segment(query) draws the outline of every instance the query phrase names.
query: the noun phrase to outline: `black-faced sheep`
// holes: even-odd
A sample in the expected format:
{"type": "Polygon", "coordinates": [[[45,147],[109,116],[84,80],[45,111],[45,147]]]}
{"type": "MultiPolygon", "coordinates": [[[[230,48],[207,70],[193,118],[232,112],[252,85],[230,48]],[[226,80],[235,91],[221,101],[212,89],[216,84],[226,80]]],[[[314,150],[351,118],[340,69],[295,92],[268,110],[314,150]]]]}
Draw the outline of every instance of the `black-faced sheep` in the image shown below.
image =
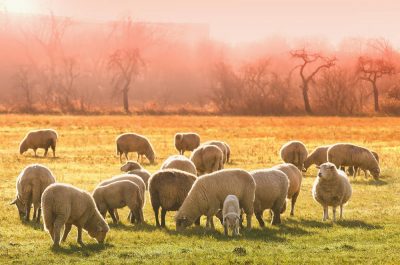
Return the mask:
{"type": "Polygon", "coordinates": [[[280,154],[281,158],[285,163],[289,163],[293,164],[301,171],[303,171],[304,166],[304,162],[306,159],[308,155],[307,149],[303,143],[299,141],[290,141],[282,146],[280,150],[280,154]]]}
{"type": "Polygon", "coordinates": [[[209,173],[223,169],[223,154],[221,150],[217,146],[213,145],[204,145],[200,146],[192,152],[190,159],[196,167],[197,173],[198,175],[202,175],[206,173],[209,173]]]}
{"type": "Polygon", "coordinates": [[[28,132],[27,134],[21,142],[19,147],[20,153],[21,155],[29,149],[33,149],[35,154],[35,158],[37,155],[37,149],[41,148],[45,150],[44,156],[47,156],[48,150],[50,148],[52,149],[53,153],[53,157],[55,157],[56,146],[58,137],[58,135],[56,131],[52,129],[43,129],[41,130],[37,130],[28,132]]]}
{"type": "Polygon", "coordinates": [[[139,157],[141,156],[143,161],[143,154],[149,160],[152,165],[155,161],[155,153],[153,148],[151,144],[148,139],[144,136],[133,133],[127,133],[119,135],[116,139],[116,144],[117,156],[118,154],[122,163],[122,155],[125,155],[126,160],[128,160],[128,153],[133,152],[137,152],[137,159],[139,162],[139,157]]]}
{"type": "Polygon", "coordinates": [[[197,172],[196,167],[192,161],[186,157],[182,155],[173,155],[166,159],[163,164],[162,163],[161,169],[176,169],[184,171],[192,174],[197,175],[197,172]]]}
{"type": "Polygon", "coordinates": [[[192,151],[197,148],[200,144],[200,136],[196,133],[176,133],[174,139],[174,144],[180,155],[184,155],[185,150],[186,151],[192,151]]]}

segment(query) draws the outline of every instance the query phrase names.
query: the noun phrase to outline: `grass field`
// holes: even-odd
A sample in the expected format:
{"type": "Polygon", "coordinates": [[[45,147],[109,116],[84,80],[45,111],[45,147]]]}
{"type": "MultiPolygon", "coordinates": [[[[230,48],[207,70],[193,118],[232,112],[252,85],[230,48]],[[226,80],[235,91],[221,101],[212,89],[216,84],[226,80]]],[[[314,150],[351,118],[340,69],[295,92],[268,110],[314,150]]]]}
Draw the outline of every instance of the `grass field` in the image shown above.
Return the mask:
{"type": "MultiPolygon", "coordinates": [[[[400,177],[400,118],[318,118],[300,117],[290,118],[248,117],[182,117],[178,116],[146,117],[102,116],[98,117],[70,116],[41,116],[1,115],[0,123],[0,264],[66,264],[75,263],[98,264],[170,263],[215,264],[225,263],[268,264],[352,264],[356,263],[371,264],[400,264],[400,177]],[[42,225],[20,222],[16,207],[7,205],[15,197],[15,180],[20,171],[29,163],[41,163],[50,167],[59,182],[66,182],[90,191],[102,180],[119,173],[120,163],[115,154],[115,138],[118,134],[131,131],[146,135],[152,142],[157,154],[157,165],[144,165],[153,174],[167,156],[177,153],[173,145],[173,135],[178,131],[197,131],[203,140],[220,139],[228,142],[232,150],[232,163],[226,167],[250,169],[266,168],[280,162],[278,151],[281,145],[292,138],[302,140],[310,150],[319,145],[337,142],[353,142],[375,150],[380,154],[382,177],[379,183],[361,176],[351,180],[353,187],[353,196],[345,209],[345,220],[334,224],[330,221],[322,222],[322,209],[312,198],[310,190],[316,174],[315,167],[306,173],[297,205],[295,218],[288,217],[288,211],[282,216],[283,224],[278,227],[267,226],[262,230],[254,218],[254,228],[250,231],[243,230],[239,238],[225,238],[222,233],[222,227],[218,222],[216,232],[204,230],[204,219],[201,228],[192,227],[180,234],[176,232],[173,220],[174,213],[168,213],[167,230],[155,229],[155,222],[148,197],[145,208],[146,225],[134,226],[126,221],[127,210],[122,211],[122,225],[111,225],[111,219],[107,218],[111,228],[104,245],[99,245],[85,233],[83,239],[88,246],[80,247],[76,242],[76,229],[74,228],[60,250],[52,249],[49,235],[43,231],[42,225]],[[57,158],[34,158],[32,151],[20,157],[17,146],[27,131],[36,128],[55,128],[59,134],[57,158]]],[[[266,211],[263,218],[270,220],[266,211]]]]}

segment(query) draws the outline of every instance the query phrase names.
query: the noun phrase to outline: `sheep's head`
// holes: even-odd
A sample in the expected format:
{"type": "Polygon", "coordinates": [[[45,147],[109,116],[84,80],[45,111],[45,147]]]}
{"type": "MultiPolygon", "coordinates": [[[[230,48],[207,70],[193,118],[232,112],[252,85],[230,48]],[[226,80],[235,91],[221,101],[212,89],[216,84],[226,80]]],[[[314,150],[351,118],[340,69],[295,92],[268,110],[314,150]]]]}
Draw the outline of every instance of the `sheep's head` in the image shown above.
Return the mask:
{"type": "Polygon", "coordinates": [[[109,230],[109,226],[107,224],[104,220],[98,222],[94,229],[89,229],[88,232],[91,237],[96,239],[98,242],[99,243],[103,243],[105,239],[106,235],[109,230]]]}
{"type": "Polygon", "coordinates": [[[193,222],[189,220],[190,219],[185,216],[180,217],[176,218],[176,230],[179,231],[183,231],[186,227],[190,226],[193,222]]]}
{"type": "Polygon", "coordinates": [[[23,140],[20,145],[19,148],[20,153],[21,155],[28,150],[25,140],[23,140]]]}
{"type": "Polygon", "coordinates": [[[317,168],[319,168],[318,177],[320,177],[322,179],[328,180],[333,178],[336,176],[337,172],[336,166],[332,163],[328,162],[323,164],[322,164],[318,167],[317,165],[317,168]]]}
{"type": "Polygon", "coordinates": [[[17,207],[19,214],[19,215],[21,219],[25,217],[26,211],[25,213],[26,208],[25,210],[25,205],[18,197],[18,195],[10,204],[10,205],[14,205],[14,203],[17,207]]]}
{"type": "Polygon", "coordinates": [[[380,168],[378,167],[376,168],[372,168],[374,169],[369,170],[371,174],[375,180],[378,180],[380,176],[380,168]]]}
{"type": "Polygon", "coordinates": [[[238,214],[234,213],[226,214],[223,220],[223,225],[227,227],[227,228],[232,230],[240,226],[240,216],[238,214]]]}
{"type": "Polygon", "coordinates": [[[150,162],[151,164],[155,164],[155,153],[151,151],[152,152],[149,152],[146,156],[150,162]]]}
{"type": "Polygon", "coordinates": [[[175,134],[175,143],[178,143],[182,141],[183,137],[184,136],[180,133],[176,133],[178,134],[175,134]]]}
{"type": "Polygon", "coordinates": [[[122,166],[121,166],[120,170],[124,172],[132,171],[133,170],[142,169],[142,167],[138,162],[134,161],[128,161],[122,166]]]}

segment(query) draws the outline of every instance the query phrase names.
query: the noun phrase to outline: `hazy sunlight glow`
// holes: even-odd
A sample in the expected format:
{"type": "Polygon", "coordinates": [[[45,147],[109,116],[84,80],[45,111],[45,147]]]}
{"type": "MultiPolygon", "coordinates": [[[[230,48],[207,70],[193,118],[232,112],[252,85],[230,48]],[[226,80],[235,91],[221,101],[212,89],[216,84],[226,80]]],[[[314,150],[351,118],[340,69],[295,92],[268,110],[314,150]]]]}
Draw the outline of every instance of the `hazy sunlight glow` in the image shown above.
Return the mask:
{"type": "Polygon", "coordinates": [[[30,0],[5,0],[4,3],[5,8],[8,12],[15,13],[34,13],[38,10],[37,9],[35,6],[35,2],[30,0]]]}

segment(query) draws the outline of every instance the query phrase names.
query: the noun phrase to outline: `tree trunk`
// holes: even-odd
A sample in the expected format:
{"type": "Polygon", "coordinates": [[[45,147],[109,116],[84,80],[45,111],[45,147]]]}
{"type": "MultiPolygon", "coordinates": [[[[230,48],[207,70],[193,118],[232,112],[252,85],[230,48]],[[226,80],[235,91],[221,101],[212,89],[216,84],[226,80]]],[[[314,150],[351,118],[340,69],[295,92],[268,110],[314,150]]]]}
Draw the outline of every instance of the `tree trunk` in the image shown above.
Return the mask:
{"type": "Polygon", "coordinates": [[[308,93],[308,85],[307,83],[303,83],[302,89],[304,102],[305,110],[307,114],[312,115],[313,113],[310,105],[308,93]]]}
{"type": "Polygon", "coordinates": [[[379,91],[377,87],[376,82],[374,82],[372,83],[373,87],[374,100],[374,104],[375,112],[379,112],[380,111],[379,100],[379,91]]]}
{"type": "Polygon", "coordinates": [[[126,114],[130,114],[129,105],[128,93],[129,91],[129,86],[125,86],[125,88],[123,90],[123,102],[124,110],[126,114]]]}

